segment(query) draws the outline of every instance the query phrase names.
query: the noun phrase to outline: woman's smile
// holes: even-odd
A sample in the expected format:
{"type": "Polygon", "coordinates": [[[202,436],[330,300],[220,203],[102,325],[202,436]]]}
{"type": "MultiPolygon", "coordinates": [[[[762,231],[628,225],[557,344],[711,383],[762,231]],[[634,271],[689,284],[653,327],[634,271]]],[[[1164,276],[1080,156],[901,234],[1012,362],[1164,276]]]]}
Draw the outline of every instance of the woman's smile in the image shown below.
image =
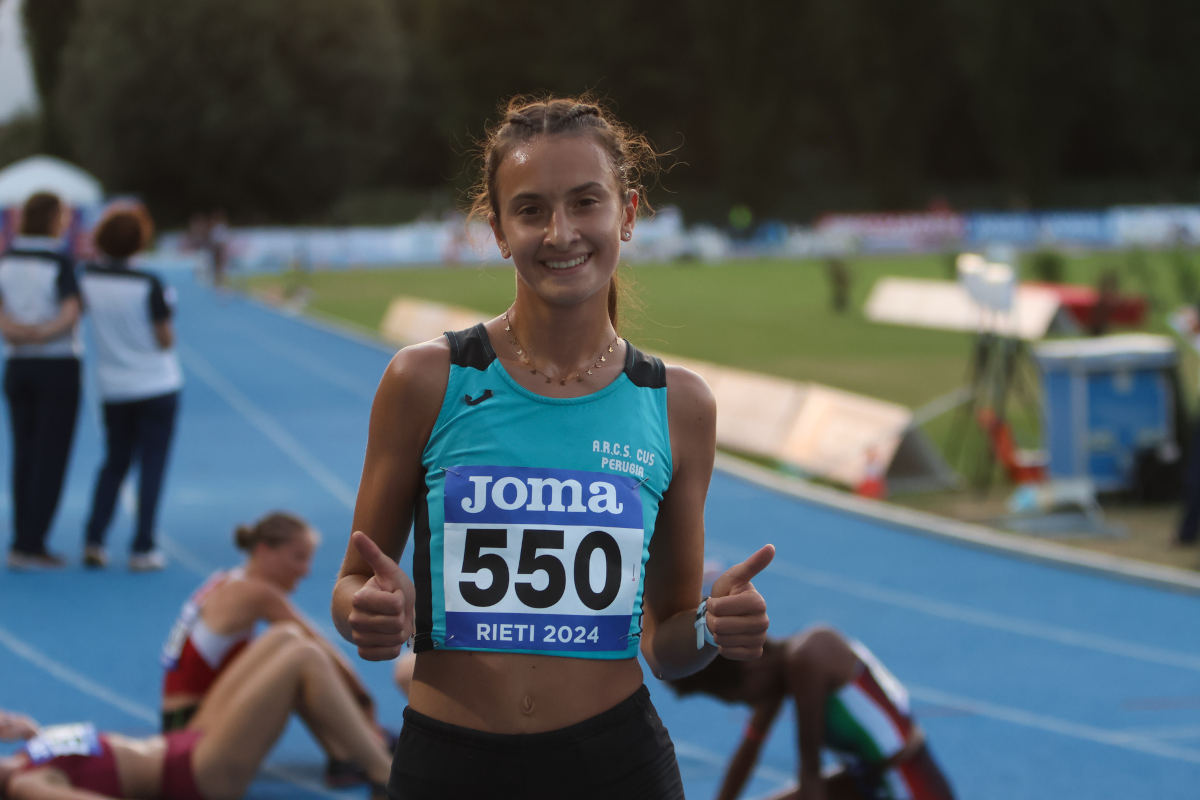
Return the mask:
{"type": "Polygon", "coordinates": [[[544,260],[542,263],[553,270],[566,270],[583,264],[590,258],[590,254],[584,254],[573,258],[565,260],[544,260]]]}

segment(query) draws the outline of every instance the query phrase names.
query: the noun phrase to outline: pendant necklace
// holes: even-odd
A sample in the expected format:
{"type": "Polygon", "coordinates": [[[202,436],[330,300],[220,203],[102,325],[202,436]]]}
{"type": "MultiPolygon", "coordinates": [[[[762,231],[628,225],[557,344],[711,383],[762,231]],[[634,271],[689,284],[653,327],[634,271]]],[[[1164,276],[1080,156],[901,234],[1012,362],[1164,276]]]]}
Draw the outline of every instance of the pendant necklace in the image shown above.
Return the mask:
{"type": "Polygon", "coordinates": [[[517,337],[510,318],[511,307],[502,314],[505,322],[505,332],[520,362],[534,375],[543,375],[547,384],[557,380],[558,384],[564,386],[571,380],[582,382],[585,376],[589,376],[603,367],[608,363],[607,357],[614,352],[620,337],[616,336],[596,358],[568,374],[553,378],[535,364],[528,350],[517,337]]]}

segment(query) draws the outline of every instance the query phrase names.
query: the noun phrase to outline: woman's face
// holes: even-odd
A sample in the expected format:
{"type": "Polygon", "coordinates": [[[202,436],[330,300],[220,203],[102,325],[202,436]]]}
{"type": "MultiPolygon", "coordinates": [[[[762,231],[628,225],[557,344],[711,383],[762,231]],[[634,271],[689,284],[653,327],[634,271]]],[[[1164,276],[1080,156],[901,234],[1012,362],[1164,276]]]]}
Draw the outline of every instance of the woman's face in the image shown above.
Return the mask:
{"type": "Polygon", "coordinates": [[[622,233],[633,229],[638,199],[635,192],[624,198],[614,176],[611,161],[601,146],[587,133],[541,136],[516,146],[497,168],[495,183],[498,216],[489,220],[502,254],[513,258],[518,280],[545,302],[554,305],[576,305],[607,289],[618,263],[622,233]]]}
{"type": "Polygon", "coordinates": [[[274,548],[264,543],[259,546],[254,554],[262,573],[271,582],[287,593],[291,593],[302,579],[309,574],[311,563],[317,544],[316,534],[311,529],[307,529],[274,548]]]}

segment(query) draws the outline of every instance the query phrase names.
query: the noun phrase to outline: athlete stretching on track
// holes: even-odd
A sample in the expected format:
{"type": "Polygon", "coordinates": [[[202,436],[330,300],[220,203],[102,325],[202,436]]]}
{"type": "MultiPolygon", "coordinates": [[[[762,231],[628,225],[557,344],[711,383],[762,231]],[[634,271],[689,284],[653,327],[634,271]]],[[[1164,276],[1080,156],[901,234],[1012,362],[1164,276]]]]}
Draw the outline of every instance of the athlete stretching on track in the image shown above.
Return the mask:
{"type": "Polygon", "coordinates": [[[728,768],[718,796],[719,800],[735,800],[746,784],[767,734],[785,700],[793,700],[799,732],[800,774],[799,786],[774,800],[953,800],[952,790],[930,752],[923,733],[910,714],[907,691],[864,646],[827,627],[817,627],[786,639],[769,639],[758,662],[736,662],[718,657],[706,668],[690,676],[666,682],[679,695],[703,693],[725,701],[749,704],[754,710],[740,744],[728,768]],[[822,751],[832,753],[842,764],[829,773],[822,774],[822,751]]]}
{"type": "Polygon", "coordinates": [[[373,798],[383,798],[390,756],[379,733],[368,724],[328,655],[295,625],[278,625],[250,644],[242,656],[219,677],[184,730],[137,739],[98,731],[89,722],[39,729],[30,719],[0,711],[0,739],[28,739],[26,746],[16,754],[0,758],[0,797],[9,800],[92,800],[96,798],[168,798],[172,800],[232,800],[242,797],[294,710],[325,740],[336,742],[370,778],[373,798]]]}

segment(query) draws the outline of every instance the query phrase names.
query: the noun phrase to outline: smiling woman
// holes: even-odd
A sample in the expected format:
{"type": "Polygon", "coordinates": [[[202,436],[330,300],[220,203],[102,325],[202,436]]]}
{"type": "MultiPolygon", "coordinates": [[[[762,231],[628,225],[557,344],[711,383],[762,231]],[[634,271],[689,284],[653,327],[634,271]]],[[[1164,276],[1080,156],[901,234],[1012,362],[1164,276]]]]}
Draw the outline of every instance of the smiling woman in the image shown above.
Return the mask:
{"type": "Polygon", "coordinates": [[[661,678],[685,675],[706,665],[718,651],[730,659],[757,659],[767,632],[766,603],[750,582],[774,555],[769,544],[719,578],[709,599],[701,600],[704,504],[714,460],[715,408],[712,393],[697,375],[643,353],[617,334],[616,272],[622,243],[631,239],[644,203],[642,177],[656,168],[656,151],[599,106],[584,99],[515,99],[487,138],[471,213],[488,221],[501,255],[515,264],[516,292],[510,307],[486,323],[403,349],[393,358],[377,389],[351,539],[332,601],[335,624],[367,660],[391,660],[411,637],[416,655],[409,700],[389,788],[392,797],[683,797],[672,744],[650,701],[637,660],[638,650],[661,678]],[[397,567],[411,526],[415,536],[412,578],[397,567]]]}

